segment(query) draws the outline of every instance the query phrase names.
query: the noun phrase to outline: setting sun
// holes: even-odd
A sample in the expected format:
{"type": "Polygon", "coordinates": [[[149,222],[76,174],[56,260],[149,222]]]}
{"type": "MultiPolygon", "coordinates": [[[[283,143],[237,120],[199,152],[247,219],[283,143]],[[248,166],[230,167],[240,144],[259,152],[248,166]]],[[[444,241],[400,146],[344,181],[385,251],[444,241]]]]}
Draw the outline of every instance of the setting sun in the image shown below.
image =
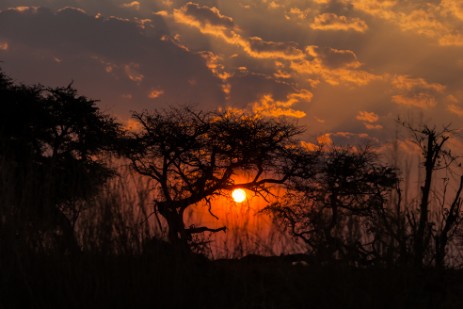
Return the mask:
{"type": "Polygon", "coordinates": [[[239,203],[243,202],[246,198],[246,192],[242,189],[234,189],[232,193],[232,197],[235,202],[239,203]]]}

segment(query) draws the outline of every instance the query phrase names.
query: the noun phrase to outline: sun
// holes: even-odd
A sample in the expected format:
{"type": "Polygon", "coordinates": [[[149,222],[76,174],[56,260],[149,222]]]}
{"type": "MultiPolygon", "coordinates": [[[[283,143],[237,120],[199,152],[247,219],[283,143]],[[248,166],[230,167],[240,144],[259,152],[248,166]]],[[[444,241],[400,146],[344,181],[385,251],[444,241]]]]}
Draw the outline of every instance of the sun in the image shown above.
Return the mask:
{"type": "Polygon", "coordinates": [[[243,202],[246,198],[246,192],[242,189],[234,189],[232,193],[232,197],[235,202],[239,203],[243,202]]]}

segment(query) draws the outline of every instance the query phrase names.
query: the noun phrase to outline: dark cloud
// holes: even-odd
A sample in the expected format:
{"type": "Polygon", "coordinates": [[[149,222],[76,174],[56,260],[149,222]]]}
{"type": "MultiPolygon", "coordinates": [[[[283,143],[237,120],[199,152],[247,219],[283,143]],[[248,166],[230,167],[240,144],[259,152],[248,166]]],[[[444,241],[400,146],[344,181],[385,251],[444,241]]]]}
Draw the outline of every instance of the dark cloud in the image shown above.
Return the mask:
{"type": "Polygon", "coordinates": [[[26,11],[7,10],[0,13],[1,40],[8,42],[9,50],[3,54],[5,71],[11,69],[13,76],[25,82],[51,82],[54,86],[58,82],[65,84],[74,79],[77,85],[85,85],[81,90],[102,100],[120,114],[127,114],[129,110],[172,104],[199,104],[209,108],[224,100],[224,96],[220,87],[220,82],[206,67],[203,59],[198,55],[181,48],[162,36],[147,36],[135,22],[111,17],[98,17],[90,16],[82,11],[70,8],[56,11],[41,8],[26,11]],[[153,88],[161,89],[166,95],[154,101],[148,97],[153,88]]]}
{"type": "Polygon", "coordinates": [[[193,16],[198,20],[203,23],[207,23],[216,26],[223,26],[227,28],[234,28],[234,23],[232,17],[225,16],[220,13],[217,8],[214,7],[202,6],[195,3],[188,2],[184,7],[185,14],[193,16]]]}

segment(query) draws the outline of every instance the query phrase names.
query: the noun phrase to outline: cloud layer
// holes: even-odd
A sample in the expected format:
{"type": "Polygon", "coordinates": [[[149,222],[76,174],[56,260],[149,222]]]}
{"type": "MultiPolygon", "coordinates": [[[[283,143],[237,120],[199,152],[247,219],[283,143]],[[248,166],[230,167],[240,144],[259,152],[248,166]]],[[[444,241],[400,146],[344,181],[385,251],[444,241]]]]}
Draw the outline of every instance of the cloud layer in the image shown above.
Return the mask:
{"type": "Polygon", "coordinates": [[[313,140],[352,141],[354,135],[361,140],[377,141],[393,138],[394,119],[400,116],[428,122],[463,124],[463,4],[450,0],[435,1],[359,0],[239,0],[235,1],[215,0],[190,1],[174,0],[153,1],[27,0],[6,0],[0,3],[0,57],[4,71],[19,81],[52,85],[63,85],[73,81],[83,94],[99,100],[106,110],[126,120],[133,110],[163,108],[169,105],[195,105],[207,109],[221,107],[244,109],[267,116],[294,118],[308,127],[313,140]]]}

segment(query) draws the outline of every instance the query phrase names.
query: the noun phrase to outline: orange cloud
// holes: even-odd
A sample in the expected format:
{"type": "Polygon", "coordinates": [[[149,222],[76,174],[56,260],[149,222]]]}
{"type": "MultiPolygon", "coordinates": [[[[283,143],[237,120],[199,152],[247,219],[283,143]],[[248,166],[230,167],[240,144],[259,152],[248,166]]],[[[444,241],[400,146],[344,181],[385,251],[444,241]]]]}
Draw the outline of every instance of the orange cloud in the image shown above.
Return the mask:
{"type": "Polygon", "coordinates": [[[364,122],[373,123],[377,122],[379,120],[379,116],[376,113],[372,112],[365,111],[361,111],[357,114],[356,119],[364,122]]]}
{"type": "Polygon", "coordinates": [[[7,41],[0,41],[0,50],[8,51],[7,50],[9,49],[9,45],[7,41]]]}
{"type": "Polygon", "coordinates": [[[309,60],[305,59],[303,60],[291,61],[290,68],[302,76],[308,76],[307,80],[310,80],[312,85],[317,85],[319,79],[323,80],[331,85],[339,85],[342,83],[350,84],[360,86],[366,85],[372,81],[381,78],[381,77],[359,69],[361,67],[361,63],[357,60],[355,53],[349,50],[341,50],[329,48],[321,48],[317,46],[308,46],[306,49],[306,53],[314,59],[309,60]]]}
{"type": "Polygon", "coordinates": [[[234,24],[232,18],[222,15],[217,8],[213,7],[201,6],[191,3],[190,3],[179,9],[174,9],[172,16],[177,23],[186,25],[198,29],[201,33],[218,38],[230,45],[239,47],[250,57],[262,59],[285,59],[287,60],[302,59],[304,56],[303,52],[292,45],[277,42],[265,41],[258,37],[245,38],[239,32],[241,31],[234,24]]]}
{"type": "Polygon", "coordinates": [[[141,9],[140,8],[140,4],[141,5],[139,1],[133,1],[129,3],[125,3],[121,5],[122,7],[127,8],[131,8],[137,10],[141,9]]]}
{"type": "Polygon", "coordinates": [[[404,75],[399,75],[392,78],[391,84],[398,92],[398,94],[392,96],[392,101],[397,104],[411,106],[425,109],[434,108],[437,104],[437,97],[443,95],[446,89],[444,85],[437,83],[432,83],[428,82],[422,78],[414,78],[404,75]]]}
{"type": "Polygon", "coordinates": [[[376,17],[392,22],[402,30],[416,33],[435,40],[440,46],[463,46],[462,39],[460,35],[462,26],[461,21],[463,18],[463,4],[461,1],[449,0],[444,0],[434,3],[426,2],[406,3],[405,1],[387,0],[352,0],[352,6],[356,9],[376,17]]]}
{"type": "Polygon", "coordinates": [[[124,66],[124,70],[126,74],[129,79],[135,82],[140,82],[144,79],[144,75],[138,72],[139,66],[140,65],[135,63],[131,63],[124,66]]]}
{"type": "Polygon", "coordinates": [[[18,6],[16,7],[12,7],[7,10],[13,10],[22,13],[28,11],[37,12],[38,7],[32,6],[18,6]]]}
{"type": "Polygon", "coordinates": [[[435,91],[433,92],[443,93],[446,89],[444,85],[437,83],[428,83],[425,79],[421,78],[412,78],[406,75],[398,75],[393,77],[392,81],[392,85],[396,88],[402,90],[411,91],[417,89],[435,91]]]}
{"type": "Polygon", "coordinates": [[[461,34],[449,34],[442,36],[439,40],[439,44],[442,46],[463,46],[463,35],[461,34]]]}
{"type": "Polygon", "coordinates": [[[463,117],[463,107],[456,104],[451,104],[448,106],[448,110],[458,116],[463,117]]]}
{"type": "Polygon", "coordinates": [[[378,130],[383,128],[383,126],[377,123],[379,121],[379,117],[376,113],[372,112],[364,111],[359,111],[359,112],[356,117],[356,119],[362,122],[364,126],[367,130],[378,130]]]}
{"type": "Polygon", "coordinates": [[[404,95],[396,95],[392,96],[392,101],[397,104],[418,107],[418,108],[427,109],[432,108],[436,106],[437,102],[436,98],[432,95],[425,93],[421,92],[413,95],[408,96],[404,95]]]}
{"type": "Polygon", "coordinates": [[[352,0],[352,4],[355,9],[359,10],[371,15],[379,17],[385,19],[391,19],[395,18],[395,12],[391,10],[399,3],[395,0],[352,0]]]}
{"type": "Polygon", "coordinates": [[[456,17],[461,20],[463,20],[463,2],[459,1],[451,0],[441,0],[441,5],[447,13],[456,17]]]}
{"type": "MultiPolygon", "coordinates": [[[[221,63],[222,59],[214,53],[210,51],[205,51],[200,53],[203,59],[205,59],[207,68],[217,77],[222,81],[222,89],[227,99],[229,98],[231,91],[231,85],[228,81],[232,75],[225,70],[225,66],[221,63]]],[[[241,66],[238,70],[242,70],[241,66]]]]}
{"type": "Polygon", "coordinates": [[[368,29],[368,25],[362,20],[358,18],[353,18],[344,16],[340,16],[333,13],[324,13],[315,17],[315,18],[310,27],[315,30],[343,31],[350,31],[350,30],[364,33],[368,29]]]}
{"type": "Polygon", "coordinates": [[[153,89],[149,92],[148,97],[148,98],[153,99],[155,99],[159,97],[164,94],[164,90],[160,89],[155,89],[157,88],[153,89]]]}
{"type": "Polygon", "coordinates": [[[286,101],[281,101],[275,100],[271,94],[267,94],[262,96],[259,101],[253,103],[252,109],[254,113],[264,116],[268,116],[277,117],[284,116],[297,118],[301,118],[306,115],[304,111],[296,110],[291,108],[294,104],[305,102],[309,102],[313,97],[312,93],[304,89],[298,92],[289,94],[286,101]]]}

